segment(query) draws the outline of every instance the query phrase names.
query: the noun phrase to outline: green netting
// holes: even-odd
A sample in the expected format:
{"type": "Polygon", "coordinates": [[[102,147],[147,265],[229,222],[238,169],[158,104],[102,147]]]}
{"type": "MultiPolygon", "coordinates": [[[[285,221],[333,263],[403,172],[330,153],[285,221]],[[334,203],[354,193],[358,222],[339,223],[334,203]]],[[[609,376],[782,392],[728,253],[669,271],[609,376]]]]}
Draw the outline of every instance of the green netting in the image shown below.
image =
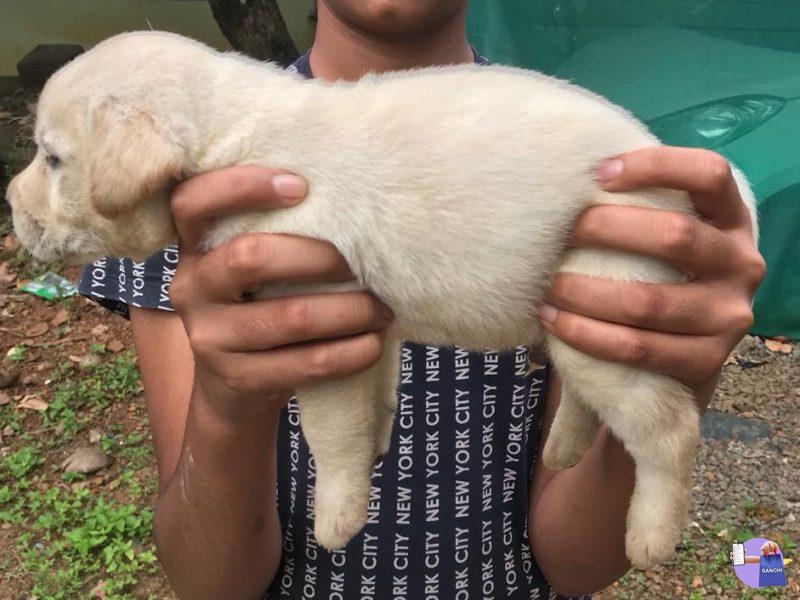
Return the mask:
{"type": "Polygon", "coordinates": [[[532,68],[574,81],[601,94],[632,111],[669,144],[707,147],[722,153],[746,173],[758,197],[761,228],[760,248],[768,263],[768,274],[756,297],[754,333],[800,338],[800,107],[800,2],[793,0],[471,0],[467,26],[472,43],[492,61],[532,68]]]}

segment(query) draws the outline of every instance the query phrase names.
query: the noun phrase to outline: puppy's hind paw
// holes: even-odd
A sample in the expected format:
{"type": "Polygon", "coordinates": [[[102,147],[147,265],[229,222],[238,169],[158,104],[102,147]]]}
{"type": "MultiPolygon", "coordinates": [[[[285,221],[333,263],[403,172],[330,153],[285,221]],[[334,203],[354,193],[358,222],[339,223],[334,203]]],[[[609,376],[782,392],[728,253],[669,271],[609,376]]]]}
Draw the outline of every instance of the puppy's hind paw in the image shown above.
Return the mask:
{"type": "Polygon", "coordinates": [[[634,527],[627,530],[626,537],[626,553],[633,566],[638,569],[646,570],[666,561],[673,556],[678,540],[675,536],[656,527],[647,529],[634,527]]]}
{"type": "Polygon", "coordinates": [[[335,494],[339,490],[335,489],[326,494],[318,494],[315,503],[315,536],[319,545],[330,551],[338,550],[343,547],[364,527],[367,518],[366,509],[369,492],[363,493],[335,494]]]}

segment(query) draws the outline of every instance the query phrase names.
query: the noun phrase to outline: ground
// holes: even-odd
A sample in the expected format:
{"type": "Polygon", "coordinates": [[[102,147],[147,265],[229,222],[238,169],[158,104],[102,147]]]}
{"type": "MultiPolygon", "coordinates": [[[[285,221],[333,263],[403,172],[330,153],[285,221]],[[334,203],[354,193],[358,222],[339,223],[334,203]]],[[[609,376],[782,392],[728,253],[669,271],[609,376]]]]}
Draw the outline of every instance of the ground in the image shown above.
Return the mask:
{"type": "MultiPolygon", "coordinates": [[[[31,598],[174,598],[155,558],[151,529],[156,487],[156,473],[128,322],[79,297],[50,302],[18,290],[21,283],[50,268],[75,281],[79,271],[56,265],[38,265],[21,248],[11,232],[8,217],[0,214],[0,573],[0,600],[31,598]],[[78,448],[98,463],[63,466],[78,448]],[[92,472],[85,474],[70,469],[81,467],[92,472]]],[[[705,439],[696,461],[691,522],[673,562],[648,572],[632,571],[596,597],[601,599],[726,598],[800,597],[797,562],[788,566],[789,588],[748,592],[734,577],[728,559],[731,541],[760,536],[778,541],[787,557],[797,556],[795,544],[800,537],[800,451],[796,442],[800,433],[800,345],[749,336],[735,351],[724,368],[718,392],[704,420],[705,439]]],[[[26,97],[17,96],[0,101],[0,111],[12,116],[23,111],[26,97]]],[[[0,164],[0,188],[5,188],[4,171],[0,164]]],[[[0,154],[0,162],[15,163],[0,154]]]]}

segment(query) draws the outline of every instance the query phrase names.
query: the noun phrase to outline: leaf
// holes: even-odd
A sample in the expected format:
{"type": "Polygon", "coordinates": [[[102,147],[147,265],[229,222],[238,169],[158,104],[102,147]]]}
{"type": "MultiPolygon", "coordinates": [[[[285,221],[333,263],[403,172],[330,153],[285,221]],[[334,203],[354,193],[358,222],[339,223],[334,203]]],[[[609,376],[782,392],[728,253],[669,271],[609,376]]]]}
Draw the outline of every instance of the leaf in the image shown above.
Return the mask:
{"type": "Polygon", "coordinates": [[[17,404],[17,408],[21,408],[33,410],[38,411],[45,411],[50,405],[44,400],[34,395],[27,395],[17,404]]]}
{"type": "Polygon", "coordinates": [[[61,309],[55,316],[51,321],[51,325],[57,327],[65,323],[69,320],[69,311],[65,309],[61,309]]]}
{"type": "Polygon", "coordinates": [[[49,329],[49,325],[45,322],[42,321],[34,324],[27,328],[25,331],[26,336],[31,337],[37,337],[46,333],[49,329]]]}
{"type": "Polygon", "coordinates": [[[21,243],[13,232],[4,237],[2,245],[4,250],[14,253],[21,248],[21,243]]]}
{"type": "Polygon", "coordinates": [[[25,346],[19,345],[15,345],[7,352],[6,357],[10,360],[16,362],[22,361],[24,357],[26,350],[25,346]]]}
{"type": "Polygon", "coordinates": [[[765,339],[764,342],[765,346],[772,352],[777,352],[785,354],[790,354],[792,351],[792,345],[783,339],[765,339]]]}

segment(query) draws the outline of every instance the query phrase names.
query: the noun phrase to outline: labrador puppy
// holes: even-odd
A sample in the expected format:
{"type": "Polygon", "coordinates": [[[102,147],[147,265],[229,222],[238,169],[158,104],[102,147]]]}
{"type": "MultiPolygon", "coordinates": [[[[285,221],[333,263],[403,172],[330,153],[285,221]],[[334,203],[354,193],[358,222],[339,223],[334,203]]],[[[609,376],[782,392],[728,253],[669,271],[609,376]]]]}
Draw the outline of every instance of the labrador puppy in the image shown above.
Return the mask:
{"type": "MultiPolygon", "coordinates": [[[[636,567],[648,567],[671,556],[688,512],[693,456],[699,436],[699,414],[690,389],[666,376],[606,362],[578,352],[543,331],[533,313],[558,270],[623,281],[684,282],[685,275],[654,259],[601,249],[570,249],[566,246],[575,217],[592,204],[625,204],[695,214],[687,193],[662,189],[620,194],[604,193],[593,179],[594,167],[605,157],[660,143],[626,111],[585,90],[534,72],[509,67],[464,65],[366,76],[356,83],[308,81],[274,66],[216,50],[171,33],[144,32],[121,35],[103,42],[53,75],[40,96],[35,134],[38,151],[31,165],[9,185],[15,228],[22,243],[38,257],[87,262],[107,254],[142,259],[176,239],[167,196],[171,185],[191,175],[233,165],[250,164],[282,168],[303,175],[310,182],[307,200],[294,208],[223,218],[211,228],[204,244],[212,248],[242,233],[258,231],[300,235],[332,242],[348,262],[361,288],[370,290],[396,313],[382,359],[371,369],[343,380],[296,390],[303,430],[317,464],[315,535],[327,549],[340,548],[364,526],[373,464],[388,448],[395,411],[400,340],[481,350],[545,344],[564,383],[561,402],[543,452],[544,465],[557,470],[575,465],[593,442],[600,422],[605,423],[636,461],[636,483],[627,518],[627,554],[636,567]]],[[[743,196],[753,210],[753,196],[739,172],[735,173],[743,196]]],[[[325,286],[307,286],[282,293],[331,290],[325,286]]]]}

